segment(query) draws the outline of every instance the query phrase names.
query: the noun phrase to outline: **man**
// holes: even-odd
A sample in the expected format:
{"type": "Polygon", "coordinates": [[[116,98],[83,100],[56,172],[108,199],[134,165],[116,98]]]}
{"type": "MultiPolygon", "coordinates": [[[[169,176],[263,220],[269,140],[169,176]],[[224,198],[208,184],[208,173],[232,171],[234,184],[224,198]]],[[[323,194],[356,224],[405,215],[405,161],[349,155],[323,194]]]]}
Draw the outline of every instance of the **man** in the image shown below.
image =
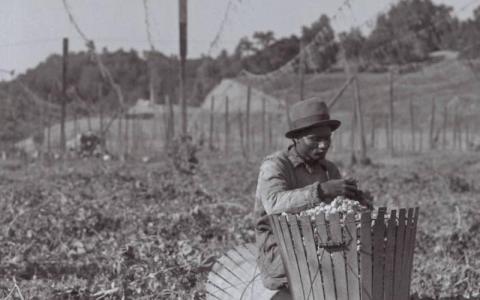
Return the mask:
{"type": "Polygon", "coordinates": [[[325,103],[314,99],[299,102],[291,107],[291,129],[284,135],[288,138],[293,140],[293,145],[289,146],[287,150],[277,152],[267,157],[261,165],[257,185],[255,209],[256,225],[256,243],[259,250],[258,263],[261,272],[262,280],[266,288],[274,290],[282,289],[286,295],[287,281],[286,273],[281,258],[280,249],[273,235],[268,219],[268,215],[286,212],[293,213],[313,207],[323,201],[328,202],[339,196],[355,199],[359,194],[355,181],[342,179],[337,167],[325,158],[331,143],[331,134],[340,126],[341,122],[337,120],[331,120],[325,103]]]}

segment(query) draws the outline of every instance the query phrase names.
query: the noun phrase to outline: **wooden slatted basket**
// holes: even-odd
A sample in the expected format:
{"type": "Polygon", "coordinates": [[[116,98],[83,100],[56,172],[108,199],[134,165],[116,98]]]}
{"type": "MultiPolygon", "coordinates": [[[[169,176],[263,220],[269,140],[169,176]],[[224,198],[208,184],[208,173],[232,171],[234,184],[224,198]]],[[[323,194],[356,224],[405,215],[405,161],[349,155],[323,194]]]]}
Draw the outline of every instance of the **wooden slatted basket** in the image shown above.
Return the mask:
{"type": "Polygon", "coordinates": [[[371,213],[363,213],[357,220],[354,214],[341,215],[337,213],[329,215],[319,214],[314,217],[291,215],[271,215],[270,220],[274,233],[279,243],[289,282],[289,288],[294,299],[333,300],[408,300],[409,294],[419,207],[397,210],[388,211],[385,207],[371,213]]]}

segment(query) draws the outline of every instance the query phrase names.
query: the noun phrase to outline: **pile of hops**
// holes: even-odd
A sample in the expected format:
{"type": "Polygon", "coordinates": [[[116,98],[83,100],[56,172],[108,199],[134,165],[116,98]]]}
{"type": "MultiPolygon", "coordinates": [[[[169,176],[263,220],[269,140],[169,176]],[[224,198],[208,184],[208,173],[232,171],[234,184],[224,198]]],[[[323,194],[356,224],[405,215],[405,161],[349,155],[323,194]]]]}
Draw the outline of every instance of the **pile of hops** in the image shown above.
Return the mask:
{"type": "Polygon", "coordinates": [[[329,204],[322,202],[317,206],[313,208],[300,212],[300,216],[310,216],[314,219],[314,216],[324,212],[327,216],[328,215],[336,213],[340,213],[344,215],[351,213],[357,214],[370,211],[369,207],[361,205],[358,201],[349,199],[342,196],[338,196],[331,202],[329,204]]]}

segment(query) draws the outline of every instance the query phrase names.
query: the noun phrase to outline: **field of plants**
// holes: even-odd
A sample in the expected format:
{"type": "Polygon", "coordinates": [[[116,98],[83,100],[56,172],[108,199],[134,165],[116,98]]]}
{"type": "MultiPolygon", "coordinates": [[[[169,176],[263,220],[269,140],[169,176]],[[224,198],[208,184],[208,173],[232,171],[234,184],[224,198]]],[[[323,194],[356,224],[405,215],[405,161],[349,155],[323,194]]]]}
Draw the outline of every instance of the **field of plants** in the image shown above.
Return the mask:
{"type": "MultiPolygon", "coordinates": [[[[0,299],[204,299],[203,287],[208,271],[217,256],[232,246],[254,241],[253,198],[260,159],[245,160],[241,158],[218,159],[222,155],[215,153],[198,153],[199,164],[191,164],[176,152],[146,163],[134,162],[124,163],[92,159],[50,163],[33,163],[29,164],[5,163],[0,165],[0,299]]],[[[473,299],[480,298],[480,208],[479,193],[480,157],[474,154],[437,154],[389,159],[373,159],[374,165],[348,167],[342,155],[332,157],[340,166],[343,172],[358,179],[362,188],[370,191],[375,197],[375,206],[420,206],[420,212],[412,290],[419,299],[458,296],[473,299]]]]}

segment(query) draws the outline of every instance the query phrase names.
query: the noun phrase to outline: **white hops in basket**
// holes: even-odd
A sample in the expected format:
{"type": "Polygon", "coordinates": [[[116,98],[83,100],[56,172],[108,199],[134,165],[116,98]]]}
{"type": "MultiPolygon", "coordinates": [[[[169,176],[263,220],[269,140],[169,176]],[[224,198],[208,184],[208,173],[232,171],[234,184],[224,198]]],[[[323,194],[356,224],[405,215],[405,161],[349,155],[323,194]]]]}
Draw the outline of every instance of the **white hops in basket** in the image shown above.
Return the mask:
{"type": "Polygon", "coordinates": [[[346,198],[342,196],[338,196],[331,202],[329,204],[322,202],[317,206],[313,208],[300,212],[299,216],[309,216],[313,217],[321,213],[328,215],[336,213],[340,213],[343,215],[350,213],[358,214],[359,213],[368,212],[369,210],[367,207],[362,205],[357,201],[346,198]]]}

